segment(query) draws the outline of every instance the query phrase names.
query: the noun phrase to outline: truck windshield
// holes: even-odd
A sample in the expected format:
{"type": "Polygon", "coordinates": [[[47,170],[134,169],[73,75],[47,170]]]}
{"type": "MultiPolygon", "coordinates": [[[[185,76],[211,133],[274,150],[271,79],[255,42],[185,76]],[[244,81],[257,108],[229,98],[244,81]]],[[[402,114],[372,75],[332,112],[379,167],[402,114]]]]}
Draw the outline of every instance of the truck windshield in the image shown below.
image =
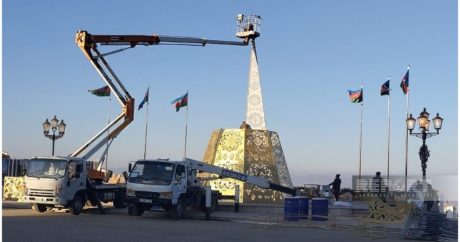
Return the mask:
{"type": "Polygon", "coordinates": [[[128,181],[134,183],[138,183],[158,185],[167,185],[171,184],[174,170],[174,164],[169,163],[165,162],[137,162],[133,168],[130,174],[128,181]]]}
{"type": "Polygon", "coordinates": [[[65,160],[43,159],[31,159],[33,160],[29,160],[26,164],[26,175],[30,177],[47,178],[60,178],[64,176],[66,168],[67,161],[65,160]]]}

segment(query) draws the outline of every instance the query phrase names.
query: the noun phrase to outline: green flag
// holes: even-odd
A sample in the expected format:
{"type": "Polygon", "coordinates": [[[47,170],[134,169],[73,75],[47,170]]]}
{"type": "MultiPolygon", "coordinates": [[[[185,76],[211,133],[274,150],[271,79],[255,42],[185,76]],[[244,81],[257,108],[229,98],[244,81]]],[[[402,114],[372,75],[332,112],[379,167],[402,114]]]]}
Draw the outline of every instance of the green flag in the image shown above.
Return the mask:
{"type": "Polygon", "coordinates": [[[88,90],[88,92],[90,92],[95,95],[98,96],[110,96],[110,94],[111,90],[110,90],[109,86],[104,86],[104,87],[92,90],[88,90]]]}

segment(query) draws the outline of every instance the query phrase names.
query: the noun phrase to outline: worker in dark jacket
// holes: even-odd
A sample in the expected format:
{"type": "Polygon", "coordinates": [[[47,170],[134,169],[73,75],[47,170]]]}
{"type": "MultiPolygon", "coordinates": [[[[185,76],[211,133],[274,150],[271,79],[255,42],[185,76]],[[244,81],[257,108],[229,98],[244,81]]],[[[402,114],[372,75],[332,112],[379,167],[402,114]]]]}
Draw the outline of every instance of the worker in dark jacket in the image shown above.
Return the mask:
{"type": "Polygon", "coordinates": [[[340,190],[341,183],[340,174],[337,174],[333,182],[328,185],[331,186],[332,184],[332,191],[335,197],[336,201],[338,201],[339,200],[340,190]]]}
{"type": "Polygon", "coordinates": [[[382,191],[382,179],[381,174],[378,170],[373,178],[372,183],[372,188],[374,192],[378,192],[379,196],[382,191]]]}

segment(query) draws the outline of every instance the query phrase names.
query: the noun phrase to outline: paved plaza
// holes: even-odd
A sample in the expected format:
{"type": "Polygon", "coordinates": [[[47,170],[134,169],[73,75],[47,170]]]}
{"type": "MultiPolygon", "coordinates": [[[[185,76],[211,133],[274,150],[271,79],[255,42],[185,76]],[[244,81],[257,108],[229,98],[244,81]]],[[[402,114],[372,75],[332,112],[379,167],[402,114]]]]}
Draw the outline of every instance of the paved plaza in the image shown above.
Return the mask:
{"type": "MultiPolygon", "coordinates": [[[[261,214],[222,212],[214,212],[212,221],[206,221],[201,213],[189,211],[186,219],[174,220],[168,214],[156,212],[148,212],[141,217],[134,217],[128,216],[125,209],[118,209],[108,208],[106,214],[102,215],[95,209],[89,209],[80,215],[75,216],[65,212],[52,212],[38,213],[23,206],[14,206],[4,203],[2,212],[3,228],[3,241],[46,241],[50,242],[59,241],[96,241],[101,242],[105,241],[112,242],[121,241],[125,242],[132,241],[372,241],[366,234],[343,228],[329,228],[327,222],[312,223],[312,222],[271,223],[274,221],[262,221],[257,218],[263,218],[261,214]]],[[[397,230],[390,230],[378,241],[403,241],[397,230]]]]}

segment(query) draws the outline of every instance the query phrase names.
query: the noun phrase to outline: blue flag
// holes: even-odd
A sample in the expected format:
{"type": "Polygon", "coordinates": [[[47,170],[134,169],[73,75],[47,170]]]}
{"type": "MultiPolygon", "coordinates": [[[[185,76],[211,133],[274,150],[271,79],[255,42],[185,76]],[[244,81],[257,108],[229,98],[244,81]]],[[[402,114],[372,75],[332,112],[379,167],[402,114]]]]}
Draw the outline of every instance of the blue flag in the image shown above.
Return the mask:
{"type": "Polygon", "coordinates": [[[138,110],[140,110],[146,102],[147,104],[149,100],[149,88],[148,88],[143,99],[140,104],[139,103],[138,110]]]}

